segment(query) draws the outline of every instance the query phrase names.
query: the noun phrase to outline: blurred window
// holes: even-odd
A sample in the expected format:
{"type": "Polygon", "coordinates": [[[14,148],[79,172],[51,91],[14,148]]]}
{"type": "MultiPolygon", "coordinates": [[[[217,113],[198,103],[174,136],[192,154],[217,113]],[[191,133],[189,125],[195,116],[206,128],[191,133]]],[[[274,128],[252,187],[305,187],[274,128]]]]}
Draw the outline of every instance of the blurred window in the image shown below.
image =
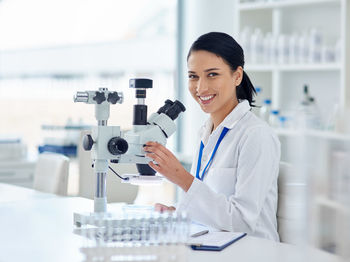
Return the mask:
{"type": "Polygon", "coordinates": [[[64,125],[70,118],[74,124],[81,123],[95,125],[94,106],[74,103],[72,98],[76,91],[93,90],[102,87],[124,92],[124,103],[112,106],[109,125],[120,125],[123,129],[130,128],[132,124],[132,110],[135,103],[134,91],[128,88],[128,78],[144,77],[153,78],[153,89],[148,91],[146,100],[149,114],[157,110],[167,98],[174,99],[175,44],[176,0],[167,1],[155,0],[130,0],[126,1],[116,0],[1,0],[0,5],[0,116],[2,120],[0,127],[0,135],[15,134],[23,138],[31,150],[37,150],[37,146],[43,142],[42,125],[64,125]],[[148,57],[150,53],[159,54],[148,57]],[[137,52],[137,57],[132,56],[137,52]]]}

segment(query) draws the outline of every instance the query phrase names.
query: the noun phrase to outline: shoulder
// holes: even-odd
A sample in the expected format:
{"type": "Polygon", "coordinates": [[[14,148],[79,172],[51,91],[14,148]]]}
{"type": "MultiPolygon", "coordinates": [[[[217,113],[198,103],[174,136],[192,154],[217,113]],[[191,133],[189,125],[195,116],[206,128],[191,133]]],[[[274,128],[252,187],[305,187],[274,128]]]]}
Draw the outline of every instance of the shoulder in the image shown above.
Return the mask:
{"type": "Polygon", "coordinates": [[[242,133],[242,136],[240,140],[240,144],[241,146],[246,143],[251,142],[259,143],[260,144],[271,143],[275,144],[279,147],[279,140],[274,130],[264,121],[259,118],[253,113],[249,110],[240,121],[239,128],[242,133]]]}

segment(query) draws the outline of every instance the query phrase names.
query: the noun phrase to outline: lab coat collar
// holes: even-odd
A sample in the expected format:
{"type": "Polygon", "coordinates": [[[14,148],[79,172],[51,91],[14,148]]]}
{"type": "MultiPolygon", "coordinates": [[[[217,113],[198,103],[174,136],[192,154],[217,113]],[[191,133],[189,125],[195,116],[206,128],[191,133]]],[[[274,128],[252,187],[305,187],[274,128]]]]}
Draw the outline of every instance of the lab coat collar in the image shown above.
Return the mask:
{"type": "Polygon", "coordinates": [[[249,104],[248,100],[241,100],[238,104],[226,117],[219,126],[221,126],[225,127],[229,129],[232,129],[236,122],[240,120],[251,108],[249,104]]]}
{"type": "MultiPolygon", "coordinates": [[[[234,126],[251,108],[249,104],[248,100],[240,100],[236,107],[232,110],[220,124],[213,133],[215,133],[219,130],[220,130],[224,127],[229,128],[227,129],[232,129],[234,126]]],[[[209,118],[202,127],[200,132],[201,134],[200,136],[205,144],[211,132],[213,124],[211,119],[209,116],[209,118]]]]}

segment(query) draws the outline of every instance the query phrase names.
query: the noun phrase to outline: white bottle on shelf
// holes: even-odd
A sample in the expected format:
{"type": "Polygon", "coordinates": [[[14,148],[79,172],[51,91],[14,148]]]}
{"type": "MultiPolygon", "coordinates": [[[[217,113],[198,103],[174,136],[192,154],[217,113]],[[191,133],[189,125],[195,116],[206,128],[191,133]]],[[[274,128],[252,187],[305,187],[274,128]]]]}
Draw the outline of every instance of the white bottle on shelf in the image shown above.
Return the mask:
{"type": "Polygon", "coordinates": [[[293,64],[297,63],[298,58],[300,50],[299,51],[298,39],[298,35],[294,33],[289,38],[288,44],[289,52],[289,61],[292,65],[293,64]]]}
{"type": "Polygon", "coordinates": [[[254,101],[255,100],[254,104],[257,106],[253,107],[252,108],[252,112],[256,114],[258,117],[260,114],[260,110],[263,102],[262,101],[262,88],[259,86],[254,86],[256,93],[255,97],[254,101]]]}
{"type": "Polygon", "coordinates": [[[279,110],[271,110],[271,112],[269,118],[269,123],[271,127],[278,128],[279,126],[279,110]]]}
{"type": "Polygon", "coordinates": [[[289,57],[289,52],[288,37],[285,35],[279,35],[278,40],[278,63],[283,64],[288,63],[289,57]]]}
{"type": "Polygon", "coordinates": [[[250,41],[251,35],[251,31],[250,27],[245,27],[240,34],[239,40],[240,38],[240,43],[244,51],[245,59],[246,57],[246,62],[250,63],[251,61],[251,39],[250,41]]]}
{"type": "Polygon", "coordinates": [[[255,99],[255,105],[257,105],[257,109],[261,109],[260,108],[263,104],[264,97],[263,96],[263,90],[261,86],[256,86],[254,87],[256,92],[255,99]]]}
{"type": "Polygon", "coordinates": [[[309,92],[308,85],[304,85],[304,96],[296,116],[297,125],[296,125],[298,129],[322,129],[323,127],[322,120],[314,98],[309,95],[309,92]]]}
{"type": "Polygon", "coordinates": [[[303,34],[299,36],[298,41],[299,54],[298,58],[298,62],[300,63],[304,63],[309,61],[309,40],[308,40],[309,38],[305,31],[303,34]]]}
{"type": "Polygon", "coordinates": [[[339,39],[336,41],[335,48],[335,62],[337,63],[341,62],[341,39],[339,39]]]}
{"type": "Polygon", "coordinates": [[[279,123],[278,127],[284,129],[288,128],[288,118],[285,116],[279,116],[278,119],[279,119],[279,123]]]}
{"type": "Polygon", "coordinates": [[[273,39],[272,37],[272,33],[270,32],[268,32],[265,36],[263,40],[263,57],[262,62],[266,64],[270,64],[272,61],[272,51],[271,47],[273,39]]]}
{"type": "Polygon", "coordinates": [[[336,127],[339,119],[340,112],[340,108],[339,104],[335,101],[333,104],[333,108],[329,114],[326,121],[325,122],[325,129],[331,131],[336,131],[336,127]]]}
{"type": "Polygon", "coordinates": [[[269,99],[265,99],[263,102],[263,104],[260,109],[259,115],[261,119],[267,122],[269,121],[269,117],[271,109],[271,100],[269,99]]]}
{"type": "Polygon", "coordinates": [[[251,37],[251,57],[251,61],[253,64],[260,63],[262,62],[263,52],[263,38],[261,30],[258,28],[257,27],[254,31],[254,32],[251,37]]]}
{"type": "Polygon", "coordinates": [[[322,36],[320,32],[315,28],[313,28],[312,30],[311,28],[309,39],[309,62],[312,63],[320,63],[321,61],[322,40],[322,36]]]}
{"type": "Polygon", "coordinates": [[[276,35],[272,35],[270,46],[270,62],[272,63],[276,63],[278,62],[277,57],[278,59],[278,36],[276,35]]]}
{"type": "Polygon", "coordinates": [[[329,46],[323,45],[321,51],[321,62],[324,63],[334,63],[335,61],[335,48],[333,46],[329,46]]]}
{"type": "MultiPolygon", "coordinates": [[[[261,97],[262,89],[260,86],[256,86],[254,87],[256,92],[256,97],[260,98],[261,97]]],[[[256,101],[257,103],[257,100],[256,101]]]]}

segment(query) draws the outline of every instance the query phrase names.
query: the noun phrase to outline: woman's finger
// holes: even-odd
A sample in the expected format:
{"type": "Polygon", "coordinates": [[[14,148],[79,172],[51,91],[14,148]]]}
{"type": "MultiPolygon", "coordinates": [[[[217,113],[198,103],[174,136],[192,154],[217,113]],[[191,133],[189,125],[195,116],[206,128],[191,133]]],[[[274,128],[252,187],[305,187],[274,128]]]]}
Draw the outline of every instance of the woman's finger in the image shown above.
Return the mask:
{"type": "Polygon", "coordinates": [[[158,163],[160,165],[162,165],[166,163],[166,161],[156,154],[154,153],[147,153],[146,156],[152,159],[158,163]]]}
{"type": "Polygon", "coordinates": [[[164,205],[159,203],[156,203],[154,207],[155,209],[155,211],[163,212],[166,211],[174,211],[176,210],[175,207],[171,206],[164,205]]]}
{"type": "Polygon", "coordinates": [[[157,211],[161,212],[167,208],[165,205],[158,203],[156,203],[154,207],[155,211],[157,211]]]}
{"type": "Polygon", "coordinates": [[[150,161],[148,164],[151,168],[160,173],[161,168],[159,168],[161,167],[157,165],[150,161]]]}
{"type": "Polygon", "coordinates": [[[150,141],[145,144],[146,145],[145,149],[146,151],[150,151],[152,152],[156,150],[158,151],[158,150],[162,152],[164,155],[168,156],[172,155],[170,151],[162,145],[159,143],[151,141],[150,141]]]}
{"type": "Polygon", "coordinates": [[[165,160],[168,159],[168,156],[162,151],[158,148],[146,148],[145,152],[146,150],[149,153],[153,153],[159,156],[160,158],[165,160]]]}

